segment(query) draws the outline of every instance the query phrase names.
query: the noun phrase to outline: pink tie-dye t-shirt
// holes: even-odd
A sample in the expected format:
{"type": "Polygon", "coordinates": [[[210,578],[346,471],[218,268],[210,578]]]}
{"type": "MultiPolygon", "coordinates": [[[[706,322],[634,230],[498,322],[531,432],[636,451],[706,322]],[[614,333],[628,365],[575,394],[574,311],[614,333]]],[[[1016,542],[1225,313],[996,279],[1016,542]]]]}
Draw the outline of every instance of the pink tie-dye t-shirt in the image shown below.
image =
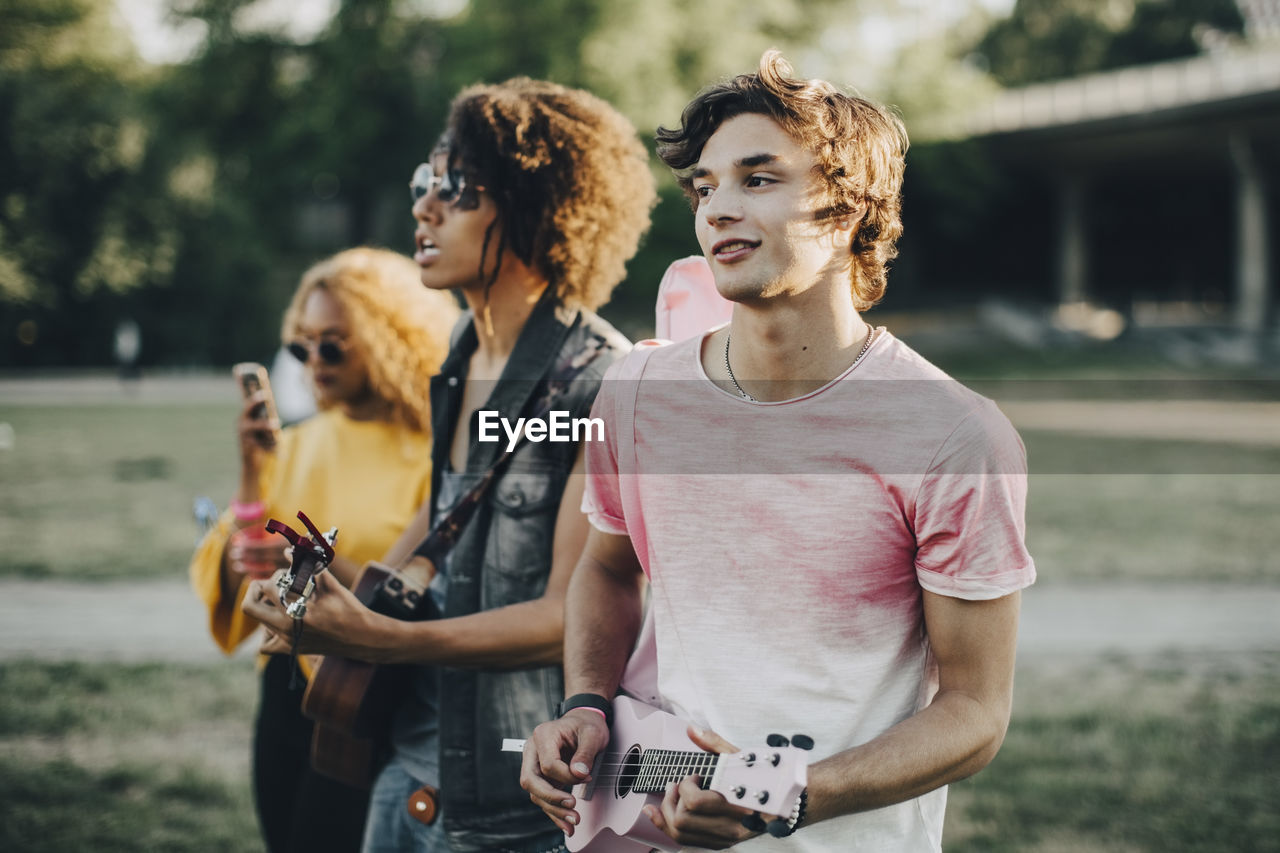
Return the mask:
{"type": "MultiPolygon", "coordinates": [[[[722,734],[739,746],[763,744],[768,733],[806,733],[815,739],[814,760],[870,740],[929,703],[938,686],[923,618],[921,590],[964,599],[993,599],[1031,585],[1035,566],[1024,545],[1025,452],[1016,432],[992,402],[961,386],[883,329],[862,360],[835,380],[799,398],[769,404],[744,400],[713,385],[701,367],[702,336],[627,357],[648,359],[639,382],[618,379],[636,374],[620,361],[606,376],[592,414],[606,421],[605,440],[587,444],[588,484],[583,506],[594,526],[608,533],[630,536],[650,581],[657,647],[659,692],[667,709],[722,734]]],[[[946,789],[904,803],[814,825],[783,843],[764,836],[743,849],[916,851],[939,849],[946,789]]]]}

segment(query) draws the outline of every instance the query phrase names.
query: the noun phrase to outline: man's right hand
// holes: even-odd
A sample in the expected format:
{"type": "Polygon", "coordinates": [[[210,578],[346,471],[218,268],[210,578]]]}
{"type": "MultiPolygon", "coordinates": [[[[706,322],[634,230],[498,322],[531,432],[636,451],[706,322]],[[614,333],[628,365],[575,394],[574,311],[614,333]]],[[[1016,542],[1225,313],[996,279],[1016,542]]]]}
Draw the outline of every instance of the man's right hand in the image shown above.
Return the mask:
{"type": "Polygon", "coordinates": [[[568,792],[573,786],[588,779],[597,754],[609,743],[609,730],[602,715],[591,709],[579,708],[567,712],[562,718],[539,725],[525,744],[520,781],[523,788],[529,792],[531,800],[543,810],[566,836],[571,836],[581,816],[574,809],[577,800],[568,792]]]}

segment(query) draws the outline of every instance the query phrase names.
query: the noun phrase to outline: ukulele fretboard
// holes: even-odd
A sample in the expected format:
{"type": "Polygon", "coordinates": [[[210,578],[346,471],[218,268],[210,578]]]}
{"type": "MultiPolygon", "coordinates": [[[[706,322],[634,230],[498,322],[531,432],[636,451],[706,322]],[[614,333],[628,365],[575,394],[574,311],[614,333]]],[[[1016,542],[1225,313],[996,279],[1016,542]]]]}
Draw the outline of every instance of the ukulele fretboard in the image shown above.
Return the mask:
{"type": "Polygon", "coordinates": [[[699,775],[700,787],[705,790],[709,788],[719,757],[715,753],[654,749],[642,752],[637,778],[631,789],[638,793],[663,794],[668,783],[680,781],[690,775],[699,775]]]}

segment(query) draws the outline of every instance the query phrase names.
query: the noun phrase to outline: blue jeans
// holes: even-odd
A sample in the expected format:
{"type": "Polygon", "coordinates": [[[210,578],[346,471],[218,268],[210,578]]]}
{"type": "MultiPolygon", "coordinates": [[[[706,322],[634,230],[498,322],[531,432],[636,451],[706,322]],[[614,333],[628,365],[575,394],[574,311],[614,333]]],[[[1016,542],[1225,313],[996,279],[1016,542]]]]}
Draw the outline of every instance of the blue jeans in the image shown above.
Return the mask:
{"type": "MultiPolygon", "coordinates": [[[[409,773],[394,756],[379,775],[372,790],[361,853],[453,853],[446,831],[442,812],[438,812],[436,821],[426,826],[409,815],[407,804],[409,797],[424,785],[409,773]]],[[[533,839],[511,844],[493,853],[564,853],[564,836],[552,827],[548,832],[533,839]]]]}
{"type": "Polygon", "coordinates": [[[362,853],[447,853],[450,849],[440,816],[430,825],[424,825],[409,814],[407,803],[410,796],[424,784],[411,776],[393,756],[376,779],[371,793],[369,811],[366,821],[362,853]]]}

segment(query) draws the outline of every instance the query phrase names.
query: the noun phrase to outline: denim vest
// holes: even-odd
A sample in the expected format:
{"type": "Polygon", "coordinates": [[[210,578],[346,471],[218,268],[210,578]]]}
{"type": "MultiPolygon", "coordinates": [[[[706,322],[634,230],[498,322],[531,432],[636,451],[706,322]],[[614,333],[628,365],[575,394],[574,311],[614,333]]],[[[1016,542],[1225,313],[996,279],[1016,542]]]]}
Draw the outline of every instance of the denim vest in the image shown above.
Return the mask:
{"type": "MultiPolygon", "coordinates": [[[[493,850],[555,829],[519,785],[520,755],[500,751],[503,738],[526,738],[538,724],[552,718],[564,691],[560,666],[513,670],[439,667],[439,722],[442,811],[453,850],[493,850]]],[[[525,440],[491,486],[452,551],[445,617],[457,617],[537,598],[544,592],[550,571],[556,516],[565,484],[579,448],[578,443],[525,440]]],[[[568,411],[571,418],[587,417],[606,367],[631,348],[626,339],[605,321],[590,312],[565,310],[547,296],[536,305],[524,327],[502,375],[482,410],[496,410],[511,421],[536,414],[544,379],[596,336],[606,343],[601,353],[578,374],[552,408],[568,411]]],[[[446,468],[461,403],[468,362],[478,343],[469,311],[439,375],[432,379],[433,495],[439,487],[439,472],[446,468]]],[[[499,442],[479,443],[477,417],[468,426],[471,436],[466,468],[468,488],[507,448],[504,431],[499,442]]]]}

